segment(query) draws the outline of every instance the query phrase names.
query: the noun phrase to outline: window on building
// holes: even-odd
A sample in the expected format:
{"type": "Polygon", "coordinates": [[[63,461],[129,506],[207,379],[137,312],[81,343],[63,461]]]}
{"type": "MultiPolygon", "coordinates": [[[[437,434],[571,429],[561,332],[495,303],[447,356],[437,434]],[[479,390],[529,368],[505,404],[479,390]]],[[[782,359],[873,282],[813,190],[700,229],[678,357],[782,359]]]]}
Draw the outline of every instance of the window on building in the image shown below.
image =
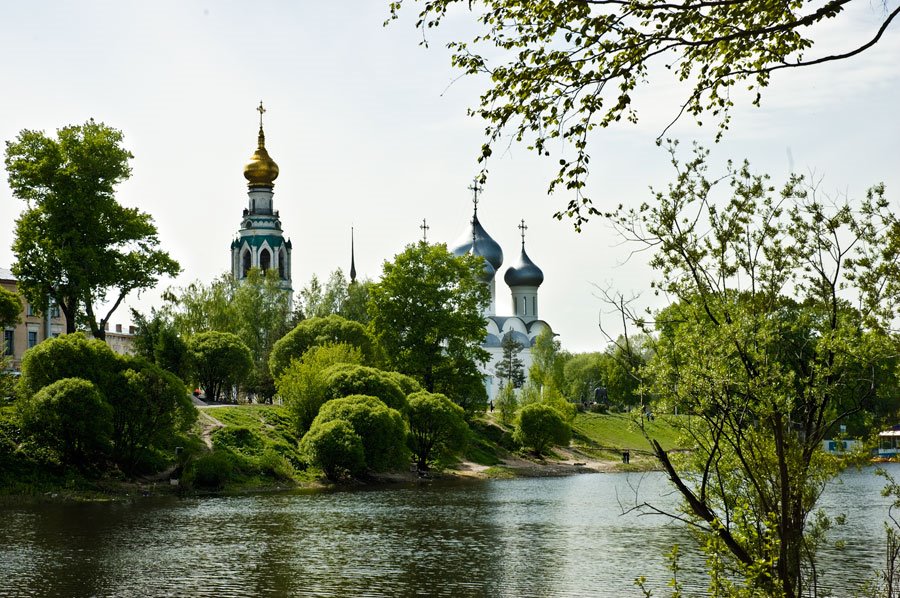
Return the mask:
{"type": "Polygon", "coordinates": [[[38,344],[38,332],[29,330],[27,338],[28,340],[28,348],[32,348],[38,344]]]}
{"type": "Polygon", "coordinates": [[[242,254],[242,260],[241,277],[244,278],[246,277],[251,267],[251,254],[249,249],[245,249],[242,254]]]}
{"type": "Polygon", "coordinates": [[[286,270],[286,253],[283,247],[279,251],[278,267],[279,279],[286,280],[285,272],[286,270]]]}
{"type": "Polygon", "coordinates": [[[527,298],[525,297],[523,297],[523,315],[527,315],[527,298]]]}
{"type": "Polygon", "coordinates": [[[33,306],[30,302],[27,304],[26,311],[26,315],[29,316],[33,316],[37,315],[33,306]]]}
{"type": "Polygon", "coordinates": [[[60,308],[59,305],[54,303],[51,308],[51,317],[54,318],[59,318],[61,314],[60,308]]]}
{"type": "Polygon", "coordinates": [[[263,272],[267,271],[271,266],[271,253],[267,249],[263,249],[260,253],[259,260],[260,267],[263,272]]]}
{"type": "Polygon", "coordinates": [[[4,335],[3,354],[11,357],[14,353],[14,330],[4,330],[4,335]]]}
{"type": "Polygon", "coordinates": [[[536,297],[532,297],[532,313],[534,316],[537,312],[536,307],[536,297]]]}

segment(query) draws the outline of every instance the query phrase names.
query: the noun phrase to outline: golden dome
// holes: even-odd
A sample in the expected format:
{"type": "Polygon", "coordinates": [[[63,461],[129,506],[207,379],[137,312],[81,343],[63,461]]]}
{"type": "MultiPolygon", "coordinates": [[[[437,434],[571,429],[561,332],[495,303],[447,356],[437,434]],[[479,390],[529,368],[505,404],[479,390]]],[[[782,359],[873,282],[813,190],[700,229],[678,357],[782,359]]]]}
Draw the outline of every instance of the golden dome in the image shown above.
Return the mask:
{"type": "Polygon", "coordinates": [[[248,181],[249,187],[264,186],[272,187],[279,173],[279,169],[277,165],[268,154],[265,145],[265,138],[262,126],[260,126],[258,141],[258,148],[251,157],[250,161],[245,165],[243,174],[248,181]]]}

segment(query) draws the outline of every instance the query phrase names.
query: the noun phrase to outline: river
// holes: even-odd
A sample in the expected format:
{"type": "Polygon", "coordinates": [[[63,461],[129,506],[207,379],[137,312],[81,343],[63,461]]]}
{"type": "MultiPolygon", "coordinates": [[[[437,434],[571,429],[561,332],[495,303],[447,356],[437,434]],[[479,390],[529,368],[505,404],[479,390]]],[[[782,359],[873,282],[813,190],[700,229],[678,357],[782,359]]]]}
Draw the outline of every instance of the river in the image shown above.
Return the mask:
{"type": "MultiPolygon", "coordinates": [[[[682,545],[681,573],[688,595],[704,594],[703,566],[684,527],[662,518],[621,513],[637,497],[668,508],[677,502],[660,473],[583,475],[570,477],[431,484],[359,490],[300,492],[204,498],[146,498],[123,502],[70,504],[39,502],[0,507],[0,596],[271,596],[294,595],[341,596],[640,596],[632,581],[639,575],[647,576],[656,596],[667,595],[664,553],[674,542],[682,545]]],[[[821,504],[832,513],[846,513],[848,522],[832,535],[847,542],[844,550],[826,549],[821,557],[824,582],[834,596],[847,596],[855,582],[874,573],[882,564],[887,500],[879,495],[884,481],[871,468],[849,471],[827,489],[821,504]]],[[[900,465],[890,465],[894,477],[900,477],[900,465]]]]}

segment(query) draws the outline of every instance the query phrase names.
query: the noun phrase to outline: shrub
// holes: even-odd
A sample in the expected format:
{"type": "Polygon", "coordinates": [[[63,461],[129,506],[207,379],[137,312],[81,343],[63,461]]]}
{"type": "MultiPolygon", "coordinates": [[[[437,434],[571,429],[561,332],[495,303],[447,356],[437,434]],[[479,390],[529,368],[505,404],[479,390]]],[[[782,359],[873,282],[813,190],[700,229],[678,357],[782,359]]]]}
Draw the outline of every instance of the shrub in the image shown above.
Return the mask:
{"type": "Polygon", "coordinates": [[[316,317],[301,321],[295,328],[275,343],[269,358],[269,368],[276,381],[293,360],[299,359],[312,347],[338,343],[342,343],[358,348],[364,363],[374,365],[378,363],[377,346],[373,338],[363,325],[358,322],[348,320],[336,315],[330,315],[326,317],[316,317]]]}
{"type": "Polygon", "coordinates": [[[97,339],[89,339],[79,332],[49,339],[28,350],[23,356],[18,391],[20,397],[29,398],[49,384],[67,378],[80,378],[90,381],[105,395],[118,384],[117,376],[122,367],[120,360],[107,344],[97,339]]]}
{"type": "Polygon", "coordinates": [[[464,410],[449,399],[445,395],[421,391],[408,396],[409,406],[408,410],[409,424],[408,444],[417,460],[418,466],[422,469],[427,469],[430,462],[464,448],[469,430],[464,418],[465,414],[464,410]]]}
{"type": "Polygon", "coordinates": [[[516,412],[518,409],[519,405],[515,390],[512,384],[504,384],[499,393],[494,405],[499,412],[500,420],[504,425],[511,425],[514,421],[516,412]]]}
{"type": "Polygon", "coordinates": [[[391,379],[400,387],[404,394],[407,398],[410,394],[424,390],[417,380],[416,380],[410,376],[398,372],[392,371],[390,372],[386,372],[391,379]]]}
{"type": "Polygon", "coordinates": [[[571,437],[571,427],[557,410],[547,404],[539,403],[531,403],[520,410],[514,436],[517,442],[530,449],[538,455],[542,455],[549,446],[556,444],[568,444],[571,437]]]}
{"type": "Polygon", "coordinates": [[[399,411],[390,408],[377,398],[363,395],[352,395],[346,397],[329,401],[323,405],[311,428],[331,421],[340,420],[346,421],[361,439],[364,447],[365,463],[370,470],[381,471],[402,466],[407,462],[408,454],[405,444],[406,426],[399,411]]]}
{"type": "Polygon", "coordinates": [[[365,470],[365,454],[362,440],[349,423],[343,420],[320,421],[316,421],[301,441],[300,446],[302,452],[310,464],[321,468],[328,479],[336,481],[349,476],[354,476],[365,470]]]}
{"type": "Polygon", "coordinates": [[[326,370],[331,366],[342,363],[359,364],[361,360],[361,354],[358,348],[343,343],[316,346],[306,352],[298,359],[293,360],[290,365],[275,382],[278,393],[289,410],[294,420],[297,433],[300,437],[307,431],[322,405],[329,398],[326,394],[326,370]]]}
{"type": "Polygon", "coordinates": [[[184,474],[183,480],[186,485],[198,488],[213,490],[221,489],[233,477],[235,470],[235,458],[229,451],[217,451],[207,453],[189,462],[184,474]]]}
{"type": "Polygon", "coordinates": [[[112,411],[94,384],[86,380],[77,378],[65,378],[47,385],[30,398],[21,400],[18,404],[23,431],[37,443],[58,453],[62,461],[83,469],[97,465],[108,452],[112,427],[112,411]]]}
{"type": "Polygon", "coordinates": [[[395,376],[391,373],[367,366],[343,364],[338,364],[328,369],[326,373],[326,382],[325,391],[327,399],[335,399],[353,395],[365,395],[378,398],[389,407],[401,411],[406,410],[406,395],[400,386],[395,381],[395,376]]]}

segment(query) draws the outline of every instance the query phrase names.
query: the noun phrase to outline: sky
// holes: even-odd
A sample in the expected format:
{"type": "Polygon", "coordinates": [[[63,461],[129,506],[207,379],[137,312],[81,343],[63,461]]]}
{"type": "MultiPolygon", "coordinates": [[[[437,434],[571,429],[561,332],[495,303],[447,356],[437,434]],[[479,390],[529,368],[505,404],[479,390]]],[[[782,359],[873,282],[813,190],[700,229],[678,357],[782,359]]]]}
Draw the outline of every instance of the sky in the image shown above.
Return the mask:
{"type": "MultiPolygon", "coordinates": [[[[259,101],[265,102],[266,146],[281,171],[275,185],[275,206],[293,246],[293,282],[297,291],[315,274],[324,279],[337,267],[349,271],[351,225],[356,229],[356,266],[360,277],[378,278],[383,262],[422,236],[418,226],[427,218],[429,241],[452,243],[466,227],[472,211],[470,187],[485,125],[465,112],[476,103],[483,81],[458,77],[443,43],[472,31],[471,15],[463,10],[451,15],[444,28],[429,34],[429,48],[418,45],[423,36],[415,28],[415,5],[406,6],[399,20],[386,27],[388,0],[350,0],[339,2],[157,0],[153,2],[84,0],[80,1],[0,2],[0,140],[11,140],[23,129],[54,130],[92,118],[123,131],[127,148],[134,154],[132,177],[118,188],[118,200],[153,215],[162,245],[184,268],[180,277],[161,279],[157,289],[130,296],[127,304],[145,312],[166,288],[210,280],[229,269],[230,247],[247,201],[243,166],[255,149],[259,101]]],[[[900,195],[900,24],[895,24],[875,47],[853,59],[802,70],[788,69],[775,74],[759,109],[740,99],[725,140],[713,145],[714,127],[683,119],[668,134],[687,146],[695,140],[711,147],[713,170],[721,171],[726,159],[744,160],[781,183],[791,171],[814,175],[825,194],[861,198],[869,186],[882,181],[896,204],[900,195]]],[[[595,218],[577,234],[570,222],[552,218],[570,199],[565,191],[546,195],[559,155],[542,158],[515,144],[494,154],[478,210],[481,223],[505,250],[504,270],[519,257],[519,220],[526,220],[528,254],[544,272],[540,312],[568,351],[601,351],[608,343],[598,324],[615,335],[618,320],[598,297],[598,287],[623,293],[654,309],[662,304],[648,289],[653,276],[645,254],[634,255],[605,222],[595,218]]],[[[674,115],[685,89],[665,79],[636,95],[641,121],[596,132],[590,140],[592,158],[588,192],[600,209],[640,204],[673,178],[667,156],[654,141],[674,115]]],[[[882,3],[856,0],[847,13],[829,21],[813,53],[845,50],[872,37],[885,12],[882,3]]],[[[4,171],[0,173],[0,267],[11,266],[14,222],[25,204],[11,195],[4,171]]],[[[498,281],[498,314],[511,314],[508,288],[498,281]]],[[[110,323],[129,324],[128,310],[120,307],[110,323]]]]}

